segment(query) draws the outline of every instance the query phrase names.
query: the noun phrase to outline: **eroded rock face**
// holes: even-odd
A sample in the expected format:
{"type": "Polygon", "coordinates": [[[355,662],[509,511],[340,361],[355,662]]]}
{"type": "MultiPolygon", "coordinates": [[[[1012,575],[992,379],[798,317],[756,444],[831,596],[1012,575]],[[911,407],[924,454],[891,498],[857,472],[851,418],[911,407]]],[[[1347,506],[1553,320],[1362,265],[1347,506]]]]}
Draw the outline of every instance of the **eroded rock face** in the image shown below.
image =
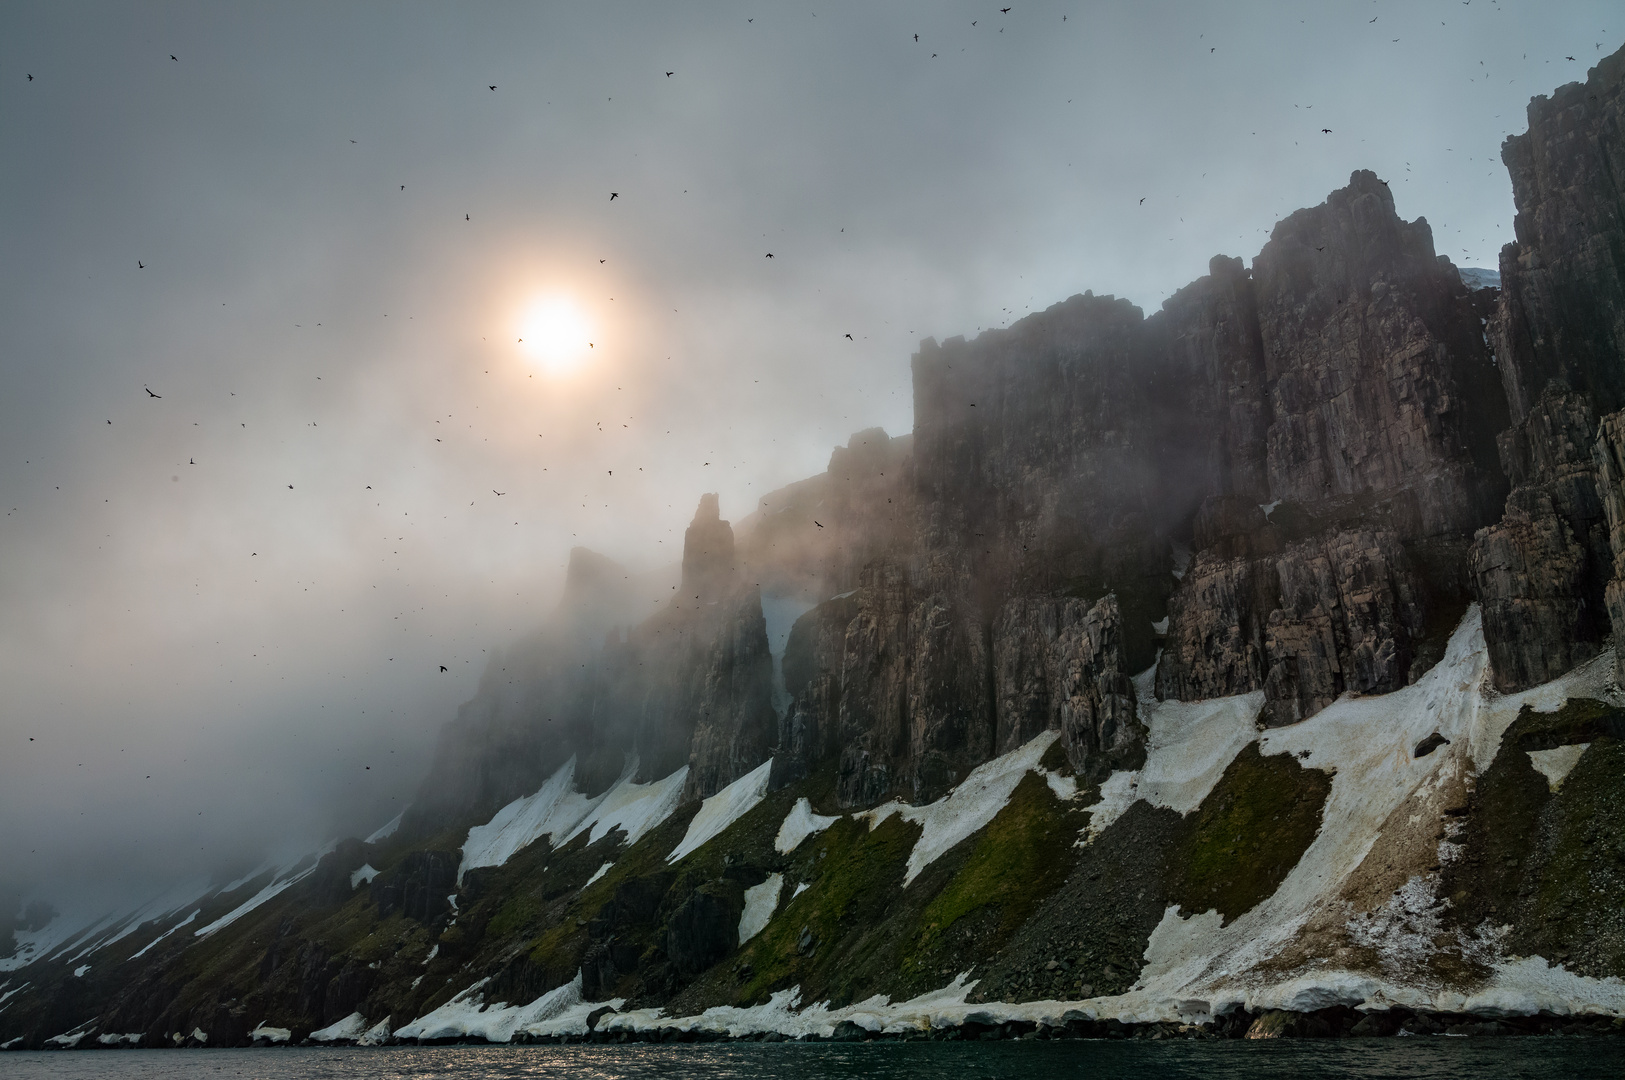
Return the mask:
{"type": "Polygon", "coordinates": [[[1450,262],[1435,256],[1427,222],[1399,219],[1386,185],[1370,172],[1356,172],[1347,187],[1280,223],[1246,278],[1237,267],[1215,259],[1212,277],[1180,294],[1163,311],[1196,326],[1229,324],[1239,329],[1206,337],[1211,369],[1226,371],[1228,400],[1199,412],[1230,439],[1220,460],[1242,463],[1208,471],[1215,488],[1195,514],[1191,537],[1196,557],[1169,602],[1170,622],[1157,680],[1158,694],[1189,700],[1265,689],[1267,723],[1289,723],[1313,714],[1345,690],[1385,693],[1409,682],[1430,612],[1459,603],[1467,580],[1450,565],[1461,563],[1472,529],[1493,519],[1505,489],[1493,439],[1506,416],[1473,300],[1450,262]],[[1250,310],[1257,325],[1256,341],[1243,331],[1250,310]],[[1235,298],[1251,290],[1251,305],[1235,298]]]}
{"type": "Polygon", "coordinates": [[[996,722],[995,753],[1011,752],[1046,730],[1060,730],[1074,771],[1091,779],[1102,779],[1116,769],[1133,769],[1143,765],[1146,731],[1137,716],[1135,694],[1119,648],[1120,616],[1115,596],[1108,596],[1092,604],[1075,597],[1014,598],[1004,605],[993,625],[992,642],[996,722]]]}
{"type": "MultiPolygon", "coordinates": [[[[1625,410],[1605,416],[1600,423],[1598,437],[1594,450],[1598,491],[1605,513],[1613,557],[1611,578],[1605,590],[1605,603],[1616,644],[1625,641],[1625,410]]],[[[1625,682],[1625,648],[1616,650],[1616,680],[1625,682]]]]}
{"type": "Polygon", "coordinates": [[[986,674],[988,662],[986,631],[979,613],[953,585],[951,572],[942,567],[929,568],[917,583],[902,566],[880,563],[865,570],[858,593],[858,615],[849,623],[843,642],[841,693],[837,724],[840,753],[838,796],[843,805],[870,805],[895,791],[915,801],[928,802],[938,797],[977,765],[993,756],[992,710],[986,674]]]}
{"type": "Polygon", "coordinates": [[[1506,140],[1502,153],[1514,190],[1516,241],[1501,250],[1502,291],[1491,328],[1512,424],[1499,440],[1503,462],[1514,487],[1502,522],[1477,536],[1473,560],[1497,685],[1504,690],[1522,689],[1551,678],[1596,652],[1609,627],[1614,556],[1599,486],[1598,417],[1625,406],[1625,219],[1617,179],[1625,165],[1625,142],[1617,137],[1625,107],[1625,56],[1617,52],[1594,67],[1587,80],[1534,99],[1528,108],[1529,131],[1506,140]]]}
{"type": "Polygon", "coordinates": [[[1345,691],[1386,694],[1409,683],[1414,646],[1423,629],[1421,590],[1397,536],[1387,531],[1355,530],[1289,546],[1275,561],[1280,606],[1268,616],[1264,643],[1269,662],[1263,720],[1270,727],[1292,723],[1323,709],[1345,691]]]}
{"type": "Polygon", "coordinates": [[[1603,506],[1598,494],[1595,425],[1588,399],[1553,383],[1538,397],[1521,423],[1503,434],[1500,443],[1507,473],[1518,483],[1507,500],[1502,521],[1477,533],[1469,564],[1484,612],[1485,634],[1497,687],[1507,693],[1545,682],[1597,653],[1609,629],[1604,593],[1613,561],[1603,506]]]}
{"type": "Polygon", "coordinates": [[[1388,186],[1369,171],[1358,171],[1321,206],[1298,211],[1278,224],[1253,266],[1273,417],[1267,436],[1270,497],[1310,504],[1329,497],[1413,491],[1418,505],[1420,535],[1469,532],[1492,515],[1501,494],[1492,437],[1503,425],[1490,355],[1460,276],[1448,260],[1436,257],[1427,221],[1405,222],[1397,216],[1388,186]]]}

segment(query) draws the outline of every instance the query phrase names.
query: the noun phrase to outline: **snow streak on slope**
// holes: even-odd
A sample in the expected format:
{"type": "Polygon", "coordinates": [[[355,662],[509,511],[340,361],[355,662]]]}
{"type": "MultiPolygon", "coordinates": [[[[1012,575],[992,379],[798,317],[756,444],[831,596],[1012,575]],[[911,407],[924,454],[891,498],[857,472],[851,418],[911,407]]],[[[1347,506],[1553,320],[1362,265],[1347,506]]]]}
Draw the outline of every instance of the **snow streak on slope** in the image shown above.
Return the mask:
{"type": "Polygon", "coordinates": [[[435,1010],[395,1031],[396,1038],[438,1039],[477,1036],[492,1042],[508,1043],[519,1030],[531,1035],[583,1034],[587,1031],[586,1020],[593,1010],[605,1005],[618,1009],[625,1001],[617,998],[599,1004],[582,1001],[582,978],[579,971],[574,980],[545,994],[526,1005],[510,1006],[506,1002],[484,1003],[482,992],[489,979],[479,980],[435,1010]]]}
{"type": "Polygon", "coordinates": [[[1256,720],[1264,703],[1263,691],[1196,702],[1158,701],[1153,692],[1155,667],[1134,678],[1139,717],[1148,727],[1146,764],[1139,770],[1115,772],[1100,788],[1100,801],[1091,808],[1090,837],[1097,837],[1139,798],[1154,806],[1172,809],[1183,815],[1195,809],[1212,789],[1232,759],[1256,737],[1256,720]]]}
{"type": "Polygon", "coordinates": [[[590,842],[596,842],[615,828],[623,829],[632,843],[665,820],[675,810],[688,772],[686,766],[660,781],[646,784],[633,783],[639,762],[633,757],[617,783],[596,798],[589,798],[574,789],[576,759],[572,756],[533,795],[518,799],[499,810],[487,824],[469,829],[458,874],[459,883],[468,869],[503,865],[510,857],[545,835],[558,847],[590,827],[590,842]]]}
{"type": "Polygon", "coordinates": [[[398,828],[404,815],[404,808],[400,813],[367,837],[364,842],[370,844],[377,843],[393,835],[398,828]]]}
{"type": "Polygon", "coordinates": [[[782,823],[775,840],[775,849],[781,854],[790,854],[808,837],[824,830],[839,820],[840,816],[826,816],[814,814],[808,799],[802,796],[795,804],[782,823]]]}
{"type": "Polygon", "coordinates": [[[772,763],[770,758],[754,770],[725,787],[703,802],[699,811],[691,821],[682,841],[667,857],[667,863],[675,863],[721,833],[760,803],[766,794],[772,763]]]}
{"type": "MultiPolygon", "coordinates": [[[[1344,696],[1310,719],[1259,736],[1262,754],[1287,754],[1333,775],[1319,834],[1273,896],[1224,926],[1218,912],[1183,913],[1171,906],[1152,935],[1139,983],[1104,1008],[1123,1019],[1199,1018],[1232,1008],[1312,1010],[1338,1004],[1383,1008],[1392,1004],[1446,1011],[1566,1013],[1578,1008],[1625,1009],[1625,983],[1550,972],[1543,961],[1501,962],[1487,985],[1470,994],[1432,982],[1420,968],[1381,975],[1335,968],[1322,956],[1301,969],[1275,970],[1271,965],[1308,926],[1356,925],[1340,892],[1398,810],[1409,803],[1418,815],[1434,803],[1427,798],[1486,766],[1522,705],[1554,710],[1572,694],[1609,697],[1604,656],[1552,683],[1518,695],[1497,695],[1490,686],[1479,610],[1475,604],[1452,636],[1444,659],[1413,685],[1386,695],[1344,696]],[[1413,747],[1436,731],[1451,741],[1447,747],[1419,759],[1413,747]]],[[[1415,877],[1389,902],[1403,907],[1406,888],[1432,902],[1432,885],[1415,877]]]]}
{"type": "Polygon", "coordinates": [[[766,627],[772,666],[772,704],[780,720],[786,715],[792,699],[785,685],[782,666],[789,635],[796,620],[816,604],[795,597],[775,596],[762,596],[760,601],[766,627]]]}
{"type": "MultiPolygon", "coordinates": [[[[1050,774],[1039,768],[1040,759],[1061,733],[1047,730],[1015,750],[978,766],[957,786],[941,799],[924,806],[910,806],[900,802],[887,803],[854,817],[867,818],[872,829],[894,814],[921,825],[923,832],[910,853],[904,880],[905,888],[931,862],[990,822],[1007,804],[1024,775],[1030,771],[1050,774]]],[[[1051,786],[1062,798],[1076,792],[1075,784],[1063,783],[1070,778],[1051,777],[1051,786]]]]}
{"type": "Polygon", "coordinates": [[[738,942],[741,946],[766,927],[777,908],[783,885],[783,874],[775,872],[771,874],[762,883],[745,890],[744,905],[738,928],[738,942]]]}

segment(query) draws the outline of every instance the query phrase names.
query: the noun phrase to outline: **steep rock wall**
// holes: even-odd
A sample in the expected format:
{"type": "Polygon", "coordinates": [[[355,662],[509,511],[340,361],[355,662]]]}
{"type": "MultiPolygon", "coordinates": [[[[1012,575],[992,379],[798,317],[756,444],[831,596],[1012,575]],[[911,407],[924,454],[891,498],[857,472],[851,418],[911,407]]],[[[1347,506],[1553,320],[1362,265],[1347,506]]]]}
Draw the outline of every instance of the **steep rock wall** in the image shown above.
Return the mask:
{"type": "Polygon", "coordinates": [[[1528,133],[1507,138],[1501,153],[1513,183],[1516,241],[1501,250],[1502,291],[1491,329],[1512,423],[1499,439],[1504,466],[1515,487],[1501,522],[1478,534],[1473,555],[1475,585],[1487,613],[1485,627],[1497,684],[1504,692],[1546,681],[1596,652],[1609,627],[1606,591],[1613,559],[1592,450],[1598,439],[1597,418],[1625,406],[1625,196],[1618,179],[1625,174],[1625,58],[1617,53],[1601,61],[1584,83],[1573,83],[1530,102],[1528,133]]]}

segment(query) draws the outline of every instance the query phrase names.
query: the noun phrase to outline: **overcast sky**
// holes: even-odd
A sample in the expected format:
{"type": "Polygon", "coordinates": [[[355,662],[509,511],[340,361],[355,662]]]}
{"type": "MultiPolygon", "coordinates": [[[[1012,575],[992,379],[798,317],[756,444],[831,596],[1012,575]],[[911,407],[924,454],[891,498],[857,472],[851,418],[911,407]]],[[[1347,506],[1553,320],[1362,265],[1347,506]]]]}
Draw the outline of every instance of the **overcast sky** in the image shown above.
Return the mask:
{"type": "Polygon", "coordinates": [[[1428,217],[1439,249],[1461,265],[1495,266],[1513,214],[1499,143],[1524,128],[1527,99],[1573,79],[1625,40],[1625,8],[1616,3],[990,3],[980,4],[5,4],[0,12],[0,886],[140,889],[190,870],[377,827],[421,778],[436,730],[470,694],[490,651],[536,625],[555,600],[570,545],[585,544],[644,570],[674,561],[699,493],[720,491],[724,517],[742,518],[768,490],[823,469],[831,447],[863,427],[911,428],[909,358],[921,337],[973,334],[1088,289],[1126,296],[1149,312],[1220,253],[1252,259],[1276,221],[1370,168],[1391,182],[1400,214],[1428,217]],[[538,357],[530,308],[547,300],[575,306],[581,326],[556,332],[563,358],[538,357]]]}

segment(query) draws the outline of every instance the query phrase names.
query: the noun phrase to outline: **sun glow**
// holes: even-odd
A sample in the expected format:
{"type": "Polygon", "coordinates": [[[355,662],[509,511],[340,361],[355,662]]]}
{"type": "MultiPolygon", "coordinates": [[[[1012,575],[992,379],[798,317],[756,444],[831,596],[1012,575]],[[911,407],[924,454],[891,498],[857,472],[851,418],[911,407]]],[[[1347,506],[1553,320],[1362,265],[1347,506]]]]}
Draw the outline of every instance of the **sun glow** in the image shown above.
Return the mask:
{"type": "Polygon", "coordinates": [[[551,374],[564,374],[580,366],[592,353],[591,326],[584,312],[569,297],[553,296],[539,299],[532,304],[521,318],[517,335],[519,347],[551,374]]]}

